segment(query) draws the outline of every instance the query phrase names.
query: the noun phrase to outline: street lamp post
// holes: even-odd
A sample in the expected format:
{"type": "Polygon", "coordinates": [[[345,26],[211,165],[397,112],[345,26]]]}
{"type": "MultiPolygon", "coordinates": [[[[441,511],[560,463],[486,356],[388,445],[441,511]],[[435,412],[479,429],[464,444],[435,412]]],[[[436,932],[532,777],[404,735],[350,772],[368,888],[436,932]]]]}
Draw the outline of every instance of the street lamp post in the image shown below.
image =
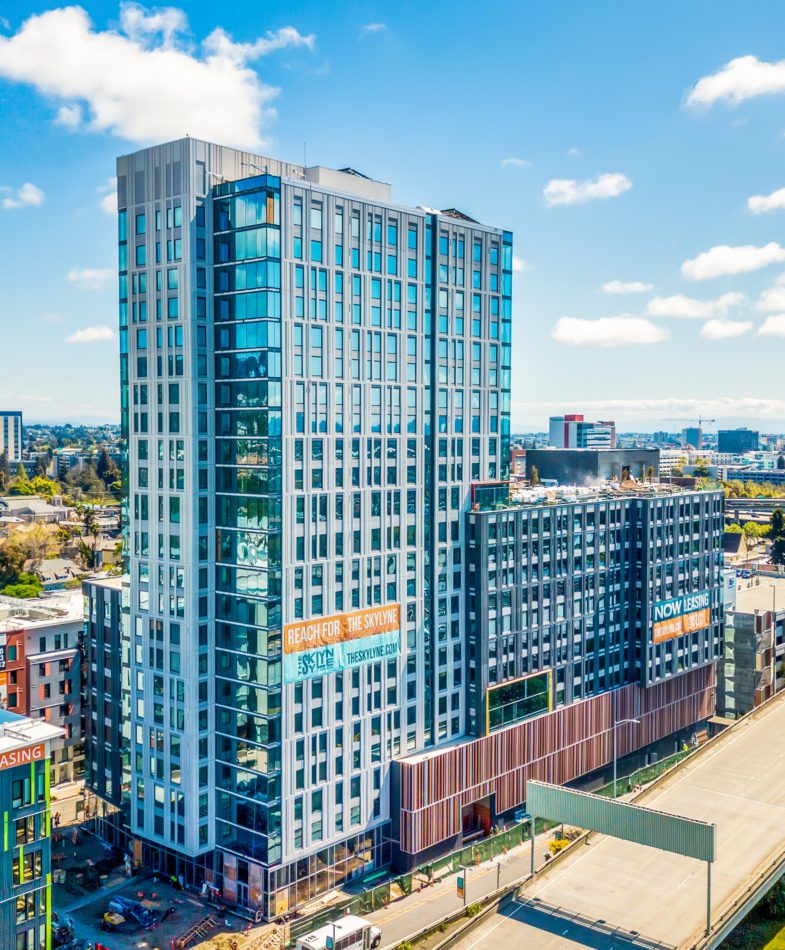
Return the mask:
{"type": "Polygon", "coordinates": [[[772,698],[776,692],[776,584],[767,585],[772,589],[772,609],[771,632],[771,678],[772,682],[771,691],[772,698]]]}
{"type": "Polygon", "coordinates": [[[620,721],[616,719],[617,697],[617,693],[614,693],[614,702],[613,706],[614,710],[613,733],[613,799],[615,800],[617,796],[617,737],[616,730],[618,725],[635,723],[640,724],[640,719],[624,719],[620,721]]]}

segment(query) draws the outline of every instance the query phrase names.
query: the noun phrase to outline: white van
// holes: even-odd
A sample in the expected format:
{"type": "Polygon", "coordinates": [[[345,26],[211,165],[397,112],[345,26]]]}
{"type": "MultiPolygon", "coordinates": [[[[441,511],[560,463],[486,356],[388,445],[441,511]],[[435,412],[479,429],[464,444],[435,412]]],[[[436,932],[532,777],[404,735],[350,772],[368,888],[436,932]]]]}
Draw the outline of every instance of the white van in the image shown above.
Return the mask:
{"type": "Polygon", "coordinates": [[[296,950],[374,950],[381,945],[381,930],[362,918],[350,914],[296,939],[296,950]]]}

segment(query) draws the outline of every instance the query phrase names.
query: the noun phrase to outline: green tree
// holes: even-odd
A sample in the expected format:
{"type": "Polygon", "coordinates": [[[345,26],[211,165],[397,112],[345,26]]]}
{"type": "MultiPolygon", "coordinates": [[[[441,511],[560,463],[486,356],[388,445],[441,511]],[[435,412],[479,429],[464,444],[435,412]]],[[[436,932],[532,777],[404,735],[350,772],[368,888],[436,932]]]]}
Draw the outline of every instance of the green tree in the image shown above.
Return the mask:
{"type": "Polygon", "coordinates": [[[110,457],[107,449],[104,445],[100,451],[96,465],[96,471],[97,475],[108,488],[120,478],[120,470],[114,461],[110,457]]]}
{"type": "Polygon", "coordinates": [[[97,559],[97,541],[100,534],[100,527],[93,510],[90,506],[76,505],[76,511],[82,522],[83,530],[83,538],[77,539],[77,546],[86,565],[91,568],[95,567],[97,559]],[[92,536],[92,548],[82,539],[88,536],[92,536]]]}
{"type": "Polygon", "coordinates": [[[780,536],[773,541],[770,555],[772,563],[776,565],[785,565],[785,537],[780,536]]]}
{"type": "Polygon", "coordinates": [[[92,496],[97,498],[103,495],[106,489],[104,484],[98,476],[94,465],[90,462],[85,465],[80,469],[75,465],[66,476],[65,481],[70,488],[75,490],[75,494],[92,496]]]}
{"type": "Polygon", "coordinates": [[[531,486],[540,485],[540,479],[538,469],[535,465],[531,465],[529,472],[529,478],[531,486]]]}
{"type": "Polygon", "coordinates": [[[30,598],[37,597],[43,588],[38,577],[34,574],[27,572],[20,573],[15,583],[7,585],[0,591],[3,595],[18,598],[30,598]]]}
{"type": "Polygon", "coordinates": [[[770,525],[763,525],[753,521],[749,521],[744,524],[743,531],[745,538],[748,542],[756,543],[764,538],[768,537],[770,533],[770,525]]]}
{"type": "Polygon", "coordinates": [[[785,515],[782,508],[778,507],[773,510],[770,520],[770,525],[769,536],[775,541],[785,535],[785,515]]]}
{"type": "Polygon", "coordinates": [[[10,478],[8,457],[6,451],[3,451],[0,455],[0,492],[4,492],[7,491],[10,478]]]}
{"type": "Polygon", "coordinates": [[[38,524],[27,528],[18,528],[10,532],[0,544],[0,581],[9,584],[16,582],[27,560],[38,561],[59,551],[60,547],[57,538],[57,530],[51,527],[38,524]]]}
{"type": "Polygon", "coordinates": [[[741,525],[737,523],[732,523],[725,526],[725,533],[743,533],[743,529],[741,525]]]}
{"type": "Polygon", "coordinates": [[[50,499],[59,491],[59,485],[55,482],[45,477],[36,475],[32,480],[26,479],[13,481],[9,490],[9,494],[17,496],[30,496],[39,495],[50,499]]]}
{"type": "Polygon", "coordinates": [[[36,462],[35,471],[36,477],[46,477],[46,466],[43,455],[38,455],[36,462]]]}
{"type": "Polygon", "coordinates": [[[59,484],[55,481],[43,476],[36,475],[29,483],[32,489],[34,494],[51,499],[56,494],[61,490],[59,484]]]}

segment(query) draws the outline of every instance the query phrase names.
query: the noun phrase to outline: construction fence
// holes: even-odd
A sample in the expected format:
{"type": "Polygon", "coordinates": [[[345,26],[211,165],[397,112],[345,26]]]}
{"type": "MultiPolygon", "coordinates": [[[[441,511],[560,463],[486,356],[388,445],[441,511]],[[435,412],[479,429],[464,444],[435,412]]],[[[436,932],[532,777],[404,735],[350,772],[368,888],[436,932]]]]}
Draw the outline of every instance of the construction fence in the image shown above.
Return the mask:
{"type": "MultiPolygon", "coordinates": [[[[318,929],[346,914],[365,916],[386,907],[392,902],[407,896],[428,884],[455,872],[464,867],[472,867],[503,854],[530,839],[530,822],[526,821],[504,832],[493,834],[461,849],[400,876],[392,878],[341,903],[333,905],[311,916],[291,921],[287,932],[286,947],[294,946],[297,938],[305,934],[318,929]]],[[[536,829],[536,835],[554,826],[553,822],[538,821],[536,829]]]]}
{"type": "MultiPolygon", "coordinates": [[[[641,768],[627,775],[617,777],[617,795],[622,795],[633,791],[635,786],[645,786],[673,767],[680,761],[695,751],[694,747],[689,746],[650,765],[641,768]]],[[[613,795],[613,782],[595,790],[594,794],[610,797],[613,795]]]]}

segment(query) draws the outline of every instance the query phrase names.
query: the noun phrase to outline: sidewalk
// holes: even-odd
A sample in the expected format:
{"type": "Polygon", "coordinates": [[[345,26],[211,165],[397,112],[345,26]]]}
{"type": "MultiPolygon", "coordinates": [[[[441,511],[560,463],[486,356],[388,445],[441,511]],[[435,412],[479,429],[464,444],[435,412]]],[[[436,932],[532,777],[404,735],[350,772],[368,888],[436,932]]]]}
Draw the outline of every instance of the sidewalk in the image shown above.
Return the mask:
{"type": "MultiPolygon", "coordinates": [[[[438,923],[449,915],[458,911],[464,906],[464,900],[457,896],[457,874],[453,873],[428,887],[367,916],[369,920],[382,929],[382,950],[389,950],[428,925],[438,923]]],[[[502,855],[469,869],[465,872],[466,906],[502,887],[529,875],[531,861],[530,854],[531,844],[528,840],[519,846],[502,855]]],[[[544,865],[548,846],[553,837],[553,829],[538,835],[535,839],[535,866],[537,870],[544,865]]]]}

